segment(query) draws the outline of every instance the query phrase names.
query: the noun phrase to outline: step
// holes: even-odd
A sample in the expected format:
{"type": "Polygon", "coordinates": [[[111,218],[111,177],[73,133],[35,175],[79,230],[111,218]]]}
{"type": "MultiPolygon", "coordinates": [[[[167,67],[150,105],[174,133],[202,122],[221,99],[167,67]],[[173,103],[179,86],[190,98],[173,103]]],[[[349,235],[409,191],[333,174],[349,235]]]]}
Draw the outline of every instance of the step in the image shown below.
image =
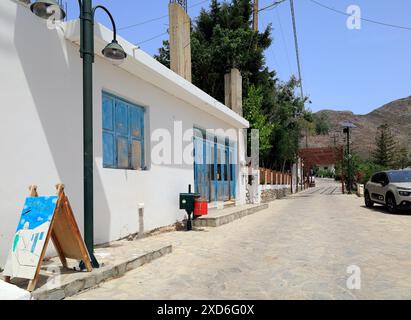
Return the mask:
{"type": "Polygon", "coordinates": [[[225,224],[230,223],[234,221],[263,210],[267,209],[269,206],[268,202],[264,204],[252,204],[227,208],[219,210],[211,210],[207,216],[199,217],[192,222],[195,227],[218,227],[225,224]]]}
{"type": "MultiPolygon", "coordinates": [[[[78,263],[73,261],[69,261],[69,268],[63,268],[56,257],[44,263],[41,270],[38,288],[32,292],[32,297],[37,300],[60,300],[75,295],[80,292],[97,286],[101,283],[111,279],[122,277],[127,272],[150,262],[172,252],[172,245],[165,243],[157,242],[151,238],[134,241],[123,240],[114,242],[108,246],[95,249],[95,255],[101,267],[90,272],[83,272],[72,270],[78,263]]],[[[23,289],[27,287],[27,280],[16,279],[11,282],[23,289]]]]}

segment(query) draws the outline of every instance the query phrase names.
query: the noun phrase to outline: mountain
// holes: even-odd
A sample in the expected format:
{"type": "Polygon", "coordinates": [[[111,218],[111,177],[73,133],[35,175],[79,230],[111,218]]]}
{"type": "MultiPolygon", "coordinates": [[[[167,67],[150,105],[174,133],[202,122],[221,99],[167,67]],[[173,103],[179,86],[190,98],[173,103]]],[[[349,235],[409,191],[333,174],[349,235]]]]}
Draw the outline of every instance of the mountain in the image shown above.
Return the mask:
{"type": "Polygon", "coordinates": [[[316,114],[325,114],[330,127],[329,135],[323,135],[309,136],[308,139],[304,138],[301,142],[301,148],[310,147],[322,147],[345,144],[345,134],[342,133],[342,129],[339,123],[343,121],[349,121],[358,126],[352,132],[352,149],[361,156],[365,158],[369,156],[374,148],[375,136],[377,132],[377,128],[381,125],[387,123],[389,124],[394,135],[401,145],[407,146],[411,152],[411,95],[410,97],[399,99],[384,105],[368,114],[364,115],[357,115],[350,111],[321,110],[316,114]]]}

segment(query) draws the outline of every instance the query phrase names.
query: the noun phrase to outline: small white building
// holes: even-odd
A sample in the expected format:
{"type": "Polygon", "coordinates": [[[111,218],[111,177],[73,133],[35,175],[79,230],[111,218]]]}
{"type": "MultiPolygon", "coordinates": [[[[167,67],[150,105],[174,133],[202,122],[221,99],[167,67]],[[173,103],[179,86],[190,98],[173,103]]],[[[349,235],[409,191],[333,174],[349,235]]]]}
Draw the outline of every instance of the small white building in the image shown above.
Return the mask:
{"type": "Polygon", "coordinates": [[[334,173],[335,173],[335,164],[319,164],[318,167],[319,170],[324,171],[328,171],[334,173]]]}
{"type": "MultiPolygon", "coordinates": [[[[95,243],[99,244],[125,237],[139,231],[138,204],[144,203],[144,227],[146,231],[183,220],[186,213],[178,208],[178,194],[187,191],[189,183],[208,200],[211,206],[222,207],[225,201],[234,201],[238,206],[245,203],[245,178],[240,163],[245,163],[243,129],[248,127],[248,122],[242,117],[152,58],[134,45],[122,39],[118,39],[128,55],[123,64],[115,66],[101,56],[101,50],[112,40],[112,31],[97,23],[95,27],[94,100],[94,217],[95,243]],[[196,148],[195,159],[207,159],[207,165],[187,161],[196,148]]],[[[0,144],[2,152],[0,171],[1,182],[0,189],[0,268],[4,265],[30,184],[39,185],[39,195],[53,195],[55,183],[64,183],[81,230],[83,229],[83,152],[82,61],[79,55],[79,21],[64,23],[51,30],[46,23],[31,13],[27,7],[13,0],[1,0],[0,5],[0,144]]]]}

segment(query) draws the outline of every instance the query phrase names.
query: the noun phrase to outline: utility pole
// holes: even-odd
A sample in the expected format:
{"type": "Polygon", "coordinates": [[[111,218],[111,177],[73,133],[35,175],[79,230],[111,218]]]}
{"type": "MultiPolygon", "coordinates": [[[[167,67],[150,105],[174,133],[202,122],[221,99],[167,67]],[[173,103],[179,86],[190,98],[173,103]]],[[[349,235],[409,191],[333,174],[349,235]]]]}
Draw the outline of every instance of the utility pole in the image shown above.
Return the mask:
{"type": "Polygon", "coordinates": [[[350,130],[354,128],[356,128],[356,126],[350,122],[346,121],[341,123],[340,124],[344,127],[343,131],[347,136],[346,140],[347,144],[346,148],[347,164],[347,188],[348,194],[352,194],[353,179],[352,174],[351,157],[352,159],[350,148],[350,130]]]}
{"type": "Polygon", "coordinates": [[[292,0],[290,0],[290,4],[292,20],[294,36],[295,47],[297,63],[300,86],[301,99],[304,99],[304,95],[302,81],[302,76],[300,60],[299,51],[298,41],[296,23],[294,5],[294,1],[292,0]]]}
{"type": "Polygon", "coordinates": [[[258,32],[258,23],[259,5],[258,0],[254,0],[253,11],[253,30],[254,32],[258,32]]]}
{"type": "Polygon", "coordinates": [[[350,128],[348,127],[346,128],[347,138],[347,162],[348,180],[347,184],[348,194],[351,194],[352,192],[352,183],[351,168],[351,164],[350,145],[350,128]]]}

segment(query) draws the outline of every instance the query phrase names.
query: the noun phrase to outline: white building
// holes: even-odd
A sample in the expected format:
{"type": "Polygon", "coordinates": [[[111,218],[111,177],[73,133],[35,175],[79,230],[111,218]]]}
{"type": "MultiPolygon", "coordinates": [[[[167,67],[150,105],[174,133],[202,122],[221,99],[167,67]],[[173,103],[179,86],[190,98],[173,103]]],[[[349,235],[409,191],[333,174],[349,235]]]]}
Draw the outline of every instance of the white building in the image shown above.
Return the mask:
{"type": "MultiPolygon", "coordinates": [[[[95,27],[94,102],[94,226],[96,244],[109,242],[137,232],[139,224],[138,203],[144,203],[144,226],[146,231],[182,220],[186,214],[178,208],[178,194],[186,191],[190,183],[210,201],[210,206],[218,206],[231,199],[238,205],[245,203],[245,180],[239,163],[244,163],[243,128],[249,127],[246,120],[158,62],[150,56],[123,39],[118,39],[128,55],[126,62],[116,67],[101,56],[100,52],[112,38],[112,31],[97,23],[95,27]],[[182,138],[178,133],[194,128],[196,137],[195,144],[199,150],[211,150],[212,160],[229,155],[231,164],[219,165],[212,162],[209,166],[195,167],[193,163],[181,164],[182,152],[177,148],[182,138]],[[172,162],[160,164],[151,156],[158,150],[162,132],[169,132],[172,140],[172,162]],[[207,129],[220,129],[220,133],[203,140],[200,133],[207,129]]],[[[0,189],[0,268],[4,265],[28,190],[28,185],[38,184],[40,195],[54,195],[57,182],[64,183],[81,230],[83,226],[82,61],[79,56],[79,22],[69,22],[51,30],[46,23],[31,13],[27,7],[13,0],[1,0],[0,5],[0,144],[2,152],[0,171],[1,182],[0,189]]],[[[188,145],[194,139],[191,132],[183,146],[188,145]]]]}

